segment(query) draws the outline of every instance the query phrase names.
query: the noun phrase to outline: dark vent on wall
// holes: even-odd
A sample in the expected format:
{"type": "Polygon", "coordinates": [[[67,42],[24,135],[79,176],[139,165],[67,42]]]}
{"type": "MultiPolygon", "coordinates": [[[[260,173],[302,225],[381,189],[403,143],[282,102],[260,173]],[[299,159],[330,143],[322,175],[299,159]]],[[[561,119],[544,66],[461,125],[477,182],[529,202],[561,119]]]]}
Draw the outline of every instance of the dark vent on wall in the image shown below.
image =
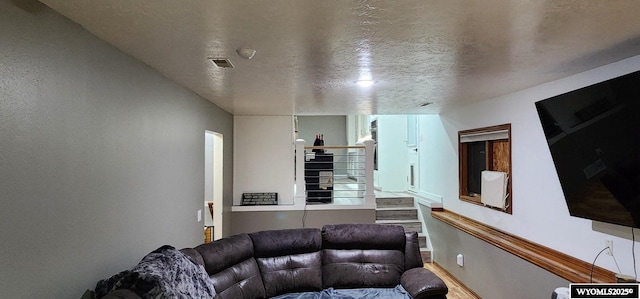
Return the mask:
{"type": "Polygon", "coordinates": [[[224,68],[232,68],[234,67],[230,60],[229,59],[217,58],[210,58],[210,59],[217,67],[224,68]]]}

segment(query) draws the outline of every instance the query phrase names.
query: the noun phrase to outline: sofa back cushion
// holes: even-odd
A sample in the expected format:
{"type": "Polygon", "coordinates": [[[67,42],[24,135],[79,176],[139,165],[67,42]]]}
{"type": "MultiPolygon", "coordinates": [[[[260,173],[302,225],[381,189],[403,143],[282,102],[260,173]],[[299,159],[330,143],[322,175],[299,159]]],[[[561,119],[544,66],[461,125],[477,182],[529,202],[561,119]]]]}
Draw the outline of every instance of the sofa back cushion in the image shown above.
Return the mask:
{"type": "Polygon", "coordinates": [[[406,238],[404,230],[401,226],[397,226],[373,224],[340,224],[338,225],[325,225],[322,230],[323,254],[323,288],[346,288],[394,287],[400,283],[400,277],[404,271],[406,238]]]}
{"type": "Polygon", "coordinates": [[[179,250],[195,264],[205,266],[204,261],[202,257],[198,251],[193,248],[184,248],[179,250]]]}
{"type": "Polygon", "coordinates": [[[249,234],[254,246],[254,256],[261,273],[267,297],[273,297],[281,294],[310,291],[318,291],[322,289],[322,270],[321,249],[322,241],[320,230],[315,228],[308,228],[304,229],[290,229],[265,231],[249,234]]]}
{"type": "Polygon", "coordinates": [[[214,287],[217,293],[217,298],[224,299],[253,298],[266,298],[265,291],[258,266],[253,256],[254,253],[251,238],[246,234],[239,234],[197,246],[194,249],[200,253],[204,262],[205,269],[213,281],[214,287]]]}
{"type": "Polygon", "coordinates": [[[422,256],[420,251],[420,247],[418,237],[418,232],[406,232],[405,235],[406,239],[405,252],[405,271],[416,267],[423,268],[424,264],[422,260],[422,256]]]}

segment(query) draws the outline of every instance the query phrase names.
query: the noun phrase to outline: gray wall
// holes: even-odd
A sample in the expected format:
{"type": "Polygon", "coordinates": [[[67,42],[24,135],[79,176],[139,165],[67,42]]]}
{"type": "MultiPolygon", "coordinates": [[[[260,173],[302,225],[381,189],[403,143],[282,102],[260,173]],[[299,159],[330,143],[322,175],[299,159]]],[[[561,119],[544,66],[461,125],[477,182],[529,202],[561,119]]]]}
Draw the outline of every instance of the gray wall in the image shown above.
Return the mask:
{"type": "MultiPolygon", "coordinates": [[[[347,116],[297,116],[298,122],[298,138],[304,139],[306,142],[305,146],[312,146],[314,142],[316,134],[324,134],[325,146],[345,146],[348,144],[347,139],[347,129],[346,125],[347,121],[347,116]]],[[[327,150],[327,152],[334,153],[334,162],[335,174],[342,175],[346,175],[347,160],[346,155],[347,151],[338,149],[327,150]]]]}
{"type": "Polygon", "coordinates": [[[527,299],[550,298],[554,289],[558,287],[568,287],[569,281],[524,260],[516,256],[431,217],[430,208],[420,205],[433,248],[433,255],[434,261],[443,267],[459,280],[483,298],[512,298],[527,299]],[[464,267],[457,266],[456,259],[457,254],[464,254],[464,267]]]}
{"type": "Polygon", "coordinates": [[[196,211],[203,208],[204,188],[204,134],[206,129],[224,134],[224,163],[225,205],[231,206],[233,131],[232,115],[168,80],[147,66],[101,41],[77,25],[35,1],[0,1],[0,298],[79,298],[86,289],[94,287],[97,280],[108,277],[135,264],[147,253],[166,243],[179,248],[202,243],[202,222],[197,222],[196,211]],[[31,4],[28,10],[15,6],[13,2],[31,4]]]}
{"type": "Polygon", "coordinates": [[[270,211],[248,212],[232,212],[232,234],[256,232],[271,229],[284,229],[303,228],[303,218],[305,223],[304,227],[313,227],[320,228],[326,224],[355,223],[375,223],[375,210],[317,210],[297,211],[270,211]]]}

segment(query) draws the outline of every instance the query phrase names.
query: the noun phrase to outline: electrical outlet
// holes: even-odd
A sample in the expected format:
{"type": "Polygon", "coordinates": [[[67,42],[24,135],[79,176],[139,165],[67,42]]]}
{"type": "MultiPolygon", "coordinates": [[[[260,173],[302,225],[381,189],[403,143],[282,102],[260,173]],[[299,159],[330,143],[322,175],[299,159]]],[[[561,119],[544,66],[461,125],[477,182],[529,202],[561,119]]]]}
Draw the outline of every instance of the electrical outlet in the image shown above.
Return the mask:
{"type": "Polygon", "coordinates": [[[201,222],[202,220],[202,211],[200,208],[197,212],[197,222],[201,222]]]}
{"type": "Polygon", "coordinates": [[[612,240],[606,240],[605,242],[605,246],[609,249],[606,252],[607,255],[613,256],[613,249],[612,240]]]}

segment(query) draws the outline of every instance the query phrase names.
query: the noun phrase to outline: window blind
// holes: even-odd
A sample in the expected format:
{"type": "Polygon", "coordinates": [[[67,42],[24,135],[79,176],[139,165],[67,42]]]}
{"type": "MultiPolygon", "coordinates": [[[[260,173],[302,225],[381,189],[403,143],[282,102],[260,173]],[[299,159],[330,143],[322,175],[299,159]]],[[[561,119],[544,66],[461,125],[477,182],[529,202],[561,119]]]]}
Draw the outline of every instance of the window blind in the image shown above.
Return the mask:
{"type": "Polygon", "coordinates": [[[465,134],[460,134],[460,143],[465,143],[483,141],[499,140],[504,139],[508,139],[509,137],[508,130],[497,130],[499,131],[481,132],[477,132],[465,134]]]}

